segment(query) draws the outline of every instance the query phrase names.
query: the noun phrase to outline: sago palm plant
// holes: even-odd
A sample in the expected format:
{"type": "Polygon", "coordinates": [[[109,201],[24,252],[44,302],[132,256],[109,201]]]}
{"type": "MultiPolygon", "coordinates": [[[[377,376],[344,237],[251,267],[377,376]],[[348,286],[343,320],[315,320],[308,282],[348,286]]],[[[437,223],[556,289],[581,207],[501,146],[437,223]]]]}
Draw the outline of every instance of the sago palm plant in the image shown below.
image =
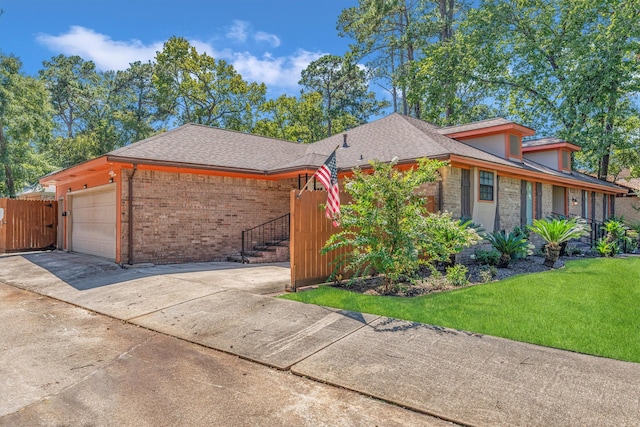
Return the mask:
{"type": "Polygon", "coordinates": [[[498,268],[507,268],[513,256],[520,253],[531,254],[531,246],[527,239],[520,233],[516,232],[512,232],[507,235],[504,230],[487,234],[484,236],[501,255],[497,265],[498,268]]]}
{"type": "Polygon", "coordinates": [[[542,219],[534,220],[532,225],[528,226],[530,230],[541,237],[546,242],[545,249],[545,258],[544,265],[552,268],[559,257],[562,243],[588,235],[589,231],[589,227],[584,219],[578,217],[568,219],[542,219]]]}

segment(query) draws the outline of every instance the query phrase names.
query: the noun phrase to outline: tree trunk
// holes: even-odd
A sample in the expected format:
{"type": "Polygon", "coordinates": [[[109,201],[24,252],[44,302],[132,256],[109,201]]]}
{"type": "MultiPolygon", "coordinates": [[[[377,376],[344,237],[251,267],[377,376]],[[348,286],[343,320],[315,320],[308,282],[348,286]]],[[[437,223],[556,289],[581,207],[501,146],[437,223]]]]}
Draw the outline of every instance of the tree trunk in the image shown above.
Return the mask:
{"type": "Polygon", "coordinates": [[[551,268],[554,266],[559,257],[561,248],[558,244],[550,243],[545,246],[545,260],[543,264],[545,266],[551,268]]]}
{"type": "Polygon", "coordinates": [[[497,266],[499,268],[508,268],[511,258],[512,257],[508,254],[504,254],[504,252],[499,259],[497,266]]]}

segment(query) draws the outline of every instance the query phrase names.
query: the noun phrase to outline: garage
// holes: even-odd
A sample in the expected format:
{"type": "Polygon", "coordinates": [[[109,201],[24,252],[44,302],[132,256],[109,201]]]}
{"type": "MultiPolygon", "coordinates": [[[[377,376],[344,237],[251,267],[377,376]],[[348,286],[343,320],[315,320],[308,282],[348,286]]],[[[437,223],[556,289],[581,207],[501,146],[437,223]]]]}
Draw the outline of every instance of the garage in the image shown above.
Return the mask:
{"type": "Polygon", "coordinates": [[[71,194],[71,204],[70,217],[71,221],[70,250],[77,252],[89,254],[115,260],[116,256],[116,196],[115,185],[107,185],[99,189],[71,194]]]}

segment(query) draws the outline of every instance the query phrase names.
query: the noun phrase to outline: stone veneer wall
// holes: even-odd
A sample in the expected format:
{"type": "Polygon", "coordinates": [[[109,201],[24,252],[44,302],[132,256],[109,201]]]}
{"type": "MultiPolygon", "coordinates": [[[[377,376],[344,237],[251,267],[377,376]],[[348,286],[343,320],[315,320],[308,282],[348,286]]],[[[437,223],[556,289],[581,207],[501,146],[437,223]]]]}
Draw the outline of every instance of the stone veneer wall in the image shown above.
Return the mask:
{"type": "MultiPolygon", "coordinates": [[[[133,263],[149,262],[159,264],[193,262],[220,261],[240,250],[242,230],[253,227],[288,213],[290,209],[290,190],[297,188],[297,178],[279,181],[249,179],[182,173],[173,173],[138,169],[133,180],[133,263]]],[[[121,246],[122,262],[128,262],[128,181],[125,175],[122,187],[122,225],[121,246]]]]}

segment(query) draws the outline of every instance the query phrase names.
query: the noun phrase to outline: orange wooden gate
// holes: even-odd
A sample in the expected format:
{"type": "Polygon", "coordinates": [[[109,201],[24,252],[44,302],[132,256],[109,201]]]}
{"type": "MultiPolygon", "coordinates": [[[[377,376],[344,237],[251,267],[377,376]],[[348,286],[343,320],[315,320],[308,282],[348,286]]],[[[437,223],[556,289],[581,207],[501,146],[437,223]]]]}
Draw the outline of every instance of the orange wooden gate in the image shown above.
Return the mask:
{"type": "MultiPolygon", "coordinates": [[[[326,202],[327,196],[327,191],[304,191],[299,199],[297,196],[300,190],[293,190],[290,195],[291,199],[290,251],[291,283],[289,291],[295,291],[299,287],[326,282],[334,267],[332,263],[333,259],[340,255],[340,251],[334,251],[321,256],[320,251],[330,236],[339,231],[326,216],[323,206],[326,202]]],[[[341,193],[341,203],[346,205],[350,200],[350,195],[341,193]]]]}
{"type": "MultiPolygon", "coordinates": [[[[326,282],[334,268],[333,260],[347,250],[333,251],[325,255],[320,254],[321,249],[332,234],[339,232],[340,228],[333,227],[332,222],[325,216],[325,212],[322,206],[326,202],[327,192],[323,191],[304,191],[299,199],[298,196],[299,190],[292,190],[290,197],[290,211],[291,215],[290,234],[290,251],[291,285],[287,290],[295,292],[298,287],[307,286],[326,282]]],[[[436,212],[435,196],[426,196],[427,209],[431,212],[436,212]]],[[[351,199],[349,194],[341,193],[341,204],[350,203],[351,199]]]]}
{"type": "Polygon", "coordinates": [[[0,253],[14,252],[19,251],[51,248],[56,246],[57,232],[57,203],[53,201],[38,201],[7,199],[0,199],[0,253]]]}

